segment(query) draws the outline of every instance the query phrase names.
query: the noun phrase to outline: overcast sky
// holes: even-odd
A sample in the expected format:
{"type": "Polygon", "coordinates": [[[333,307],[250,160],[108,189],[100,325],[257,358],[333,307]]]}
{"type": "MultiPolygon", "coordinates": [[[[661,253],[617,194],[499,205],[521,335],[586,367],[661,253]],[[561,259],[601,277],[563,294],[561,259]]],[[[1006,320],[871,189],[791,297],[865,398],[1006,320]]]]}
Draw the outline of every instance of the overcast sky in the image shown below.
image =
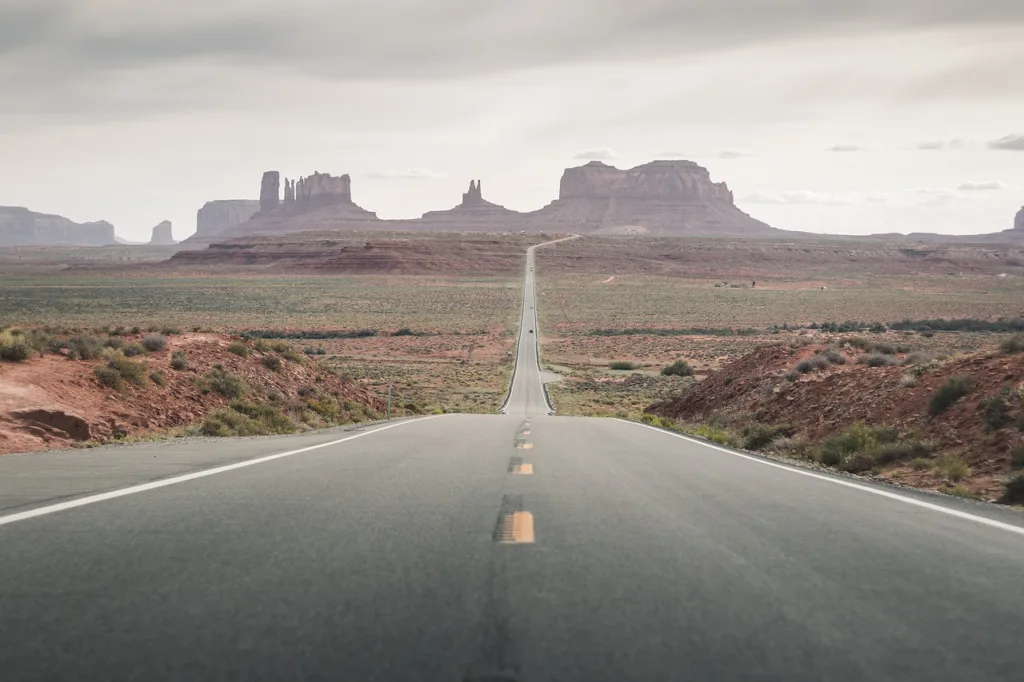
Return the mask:
{"type": "Polygon", "coordinates": [[[208,199],[257,198],[261,171],[275,169],[290,177],[315,171],[352,174],[354,201],[383,217],[409,217],[457,205],[471,178],[483,179],[484,197],[513,209],[534,211],[556,197],[561,170],[595,157],[625,168],[657,158],[692,158],[733,189],[741,209],[778,227],[821,232],[991,232],[1009,228],[1024,198],[1024,4],[1019,0],[241,0],[0,0],[0,205],[19,205],[81,221],[107,219],[125,239],[147,239],[152,225],[169,218],[179,239],[195,231],[195,211],[208,199]]]}

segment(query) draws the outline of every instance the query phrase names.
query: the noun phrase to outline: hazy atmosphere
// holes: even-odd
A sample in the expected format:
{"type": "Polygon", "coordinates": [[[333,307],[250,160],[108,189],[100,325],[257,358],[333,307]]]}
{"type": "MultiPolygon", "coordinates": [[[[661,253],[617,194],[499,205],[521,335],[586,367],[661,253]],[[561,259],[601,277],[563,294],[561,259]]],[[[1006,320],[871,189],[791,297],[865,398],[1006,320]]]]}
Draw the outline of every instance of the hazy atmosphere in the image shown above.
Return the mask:
{"type": "Polygon", "coordinates": [[[195,231],[195,211],[208,199],[257,198],[261,171],[276,168],[289,177],[318,171],[352,174],[354,201],[383,217],[411,217],[456,205],[470,178],[482,178],[487,199],[517,210],[535,210],[556,197],[561,169],[597,158],[625,168],[657,158],[690,158],[708,167],[714,180],[729,182],[741,209],[777,227],[822,232],[992,232],[1008,229],[1024,198],[1024,41],[1024,4],[1013,0],[882,1],[806,0],[779,1],[593,0],[498,2],[487,0],[268,1],[6,0],[0,6],[0,85],[6,102],[0,113],[0,205],[23,206],[81,221],[106,219],[123,238],[145,240],[154,224],[169,218],[178,240],[195,231]]]}

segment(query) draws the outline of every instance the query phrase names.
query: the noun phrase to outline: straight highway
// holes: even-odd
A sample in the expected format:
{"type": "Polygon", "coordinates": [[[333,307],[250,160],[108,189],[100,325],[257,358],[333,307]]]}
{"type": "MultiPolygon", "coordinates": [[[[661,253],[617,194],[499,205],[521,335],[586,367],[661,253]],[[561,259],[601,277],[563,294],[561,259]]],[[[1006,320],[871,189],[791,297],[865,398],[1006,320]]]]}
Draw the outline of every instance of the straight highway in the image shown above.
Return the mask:
{"type": "Polygon", "coordinates": [[[1020,680],[1024,670],[1024,529],[1016,512],[913,494],[788,467],[631,422],[553,416],[541,381],[532,248],[527,256],[516,372],[502,415],[441,415],[378,426],[277,438],[198,441],[0,457],[0,680],[399,681],[521,680],[531,682],[654,680],[1020,680]]]}

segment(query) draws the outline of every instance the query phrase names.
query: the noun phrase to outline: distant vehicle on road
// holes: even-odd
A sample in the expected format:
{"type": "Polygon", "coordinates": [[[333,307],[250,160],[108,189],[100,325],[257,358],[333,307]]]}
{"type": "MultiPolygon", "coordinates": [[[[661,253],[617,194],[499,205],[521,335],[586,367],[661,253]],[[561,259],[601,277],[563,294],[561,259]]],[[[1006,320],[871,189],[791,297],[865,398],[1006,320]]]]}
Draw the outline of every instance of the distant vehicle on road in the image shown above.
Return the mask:
{"type": "Polygon", "coordinates": [[[529,331],[530,334],[534,333],[534,331],[535,330],[531,329],[529,331]]]}

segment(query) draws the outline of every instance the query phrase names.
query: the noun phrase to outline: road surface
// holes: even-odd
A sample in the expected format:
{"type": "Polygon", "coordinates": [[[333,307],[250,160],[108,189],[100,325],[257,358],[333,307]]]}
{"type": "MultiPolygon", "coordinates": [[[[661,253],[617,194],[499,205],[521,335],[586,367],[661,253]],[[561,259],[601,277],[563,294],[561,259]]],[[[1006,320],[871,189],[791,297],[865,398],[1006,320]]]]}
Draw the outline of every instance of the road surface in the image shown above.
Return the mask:
{"type": "MultiPolygon", "coordinates": [[[[1024,529],[1013,511],[890,490],[803,471],[720,449],[641,425],[611,420],[549,416],[536,361],[536,346],[528,331],[520,339],[514,385],[504,415],[446,415],[374,427],[279,438],[185,442],[0,458],[0,681],[54,680],[391,681],[523,680],[527,681],[720,680],[1019,680],[1024,674],[1024,529]]],[[[529,258],[522,326],[537,330],[529,258]]]]}

